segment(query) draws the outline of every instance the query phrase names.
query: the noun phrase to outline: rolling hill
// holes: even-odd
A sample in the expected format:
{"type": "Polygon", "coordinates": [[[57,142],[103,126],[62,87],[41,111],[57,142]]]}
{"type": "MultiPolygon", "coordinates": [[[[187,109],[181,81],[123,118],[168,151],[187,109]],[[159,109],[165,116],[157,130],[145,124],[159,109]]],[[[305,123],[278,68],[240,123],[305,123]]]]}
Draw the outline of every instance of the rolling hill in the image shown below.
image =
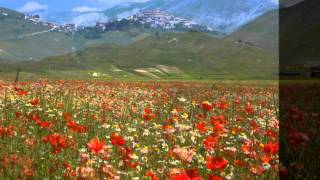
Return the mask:
{"type": "MultiPolygon", "coordinates": [[[[0,28],[0,75],[15,75],[16,69],[21,68],[23,76],[28,77],[73,78],[77,79],[98,77],[109,79],[234,79],[258,79],[275,78],[278,68],[277,53],[273,52],[273,41],[269,41],[276,33],[270,29],[277,25],[269,22],[276,18],[273,11],[268,13],[225,38],[219,38],[209,34],[194,32],[158,32],[132,27],[120,32],[107,32],[99,34],[99,38],[87,39],[81,32],[74,35],[58,32],[52,32],[45,26],[24,19],[22,14],[0,7],[0,25],[5,28],[0,28]],[[240,38],[245,41],[254,41],[256,45],[252,46],[237,42],[240,38]]],[[[174,0],[152,0],[160,4],[153,4],[167,9],[174,0]]],[[[188,3],[195,3],[191,0],[181,2],[178,7],[187,7],[188,3]]],[[[145,3],[121,4],[121,8],[130,8],[133,4],[140,5],[145,3]]],[[[118,13],[115,6],[109,12],[113,10],[118,13]]],[[[204,6],[200,4],[198,8],[204,6]]]]}
{"type": "Polygon", "coordinates": [[[14,61],[29,60],[38,60],[42,58],[55,55],[68,53],[72,48],[74,43],[74,39],[66,34],[54,32],[49,32],[49,27],[41,25],[40,23],[35,23],[24,19],[24,15],[14,11],[0,7],[0,58],[14,61]]]}
{"type": "Polygon", "coordinates": [[[242,43],[246,42],[250,42],[254,44],[258,47],[269,51],[278,56],[279,50],[279,11],[277,10],[273,10],[259,17],[253,21],[242,27],[236,31],[229,35],[225,37],[225,39],[237,42],[242,41],[242,43]]]}
{"type": "Polygon", "coordinates": [[[0,41],[4,41],[8,40],[15,39],[23,34],[27,34],[48,30],[50,29],[39,24],[34,24],[24,19],[24,15],[15,11],[9,9],[3,8],[0,7],[0,27],[1,25],[0,32],[0,41]]]}
{"type": "Polygon", "coordinates": [[[27,63],[23,63],[19,65],[25,72],[41,74],[48,77],[73,78],[93,78],[88,73],[97,72],[102,77],[115,79],[122,78],[130,78],[137,79],[141,78],[162,79],[213,79],[228,78],[232,79],[269,78],[274,78],[274,75],[277,71],[277,60],[269,53],[258,48],[242,45],[216,38],[206,34],[192,32],[187,33],[164,33],[157,36],[150,36],[129,45],[117,45],[108,43],[94,46],[78,52],[65,55],[48,58],[38,62],[27,63]]]}
{"type": "Polygon", "coordinates": [[[133,42],[138,39],[145,37],[148,34],[142,32],[132,36],[129,31],[121,32],[101,33],[99,38],[88,39],[79,33],[72,35],[69,33],[50,31],[49,27],[45,26],[40,23],[36,23],[24,19],[24,15],[15,11],[3,8],[0,8],[0,59],[5,59],[8,61],[19,61],[40,60],[47,57],[61,55],[81,50],[96,44],[103,43],[127,44],[133,42]]]}
{"type": "Polygon", "coordinates": [[[280,68],[284,70],[287,69],[295,69],[303,70],[306,68],[304,66],[310,61],[320,63],[320,57],[319,48],[320,36],[318,35],[320,30],[320,5],[318,0],[306,0],[287,8],[282,9],[280,12],[280,50],[281,48],[280,57],[280,68]]]}

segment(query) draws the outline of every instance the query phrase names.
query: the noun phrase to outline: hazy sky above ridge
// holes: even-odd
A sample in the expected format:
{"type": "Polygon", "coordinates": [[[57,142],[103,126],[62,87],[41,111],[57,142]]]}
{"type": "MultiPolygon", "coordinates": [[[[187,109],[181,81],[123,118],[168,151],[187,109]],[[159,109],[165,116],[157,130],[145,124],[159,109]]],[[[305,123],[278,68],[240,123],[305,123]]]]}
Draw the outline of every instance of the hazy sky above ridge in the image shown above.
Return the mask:
{"type": "MultiPolygon", "coordinates": [[[[86,11],[90,12],[91,11],[97,11],[106,9],[121,3],[130,2],[145,2],[150,0],[0,0],[0,7],[4,7],[16,10],[21,12],[28,13],[34,11],[41,10],[45,10],[49,12],[53,12],[76,11],[82,12],[86,11]]],[[[300,0],[282,0],[285,1],[302,1],[300,0]]],[[[274,2],[278,2],[280,0],[269,0],[274,2]]]]}
{"type": "Polygon", "coordinates": [[[77,11],[94,11],[108,8],[121,3],[128,2],[144,2],[149,0],[75,0],[21,0],[0,0],[0,7],[4,7],[17,10],[21,12],[25,12],[26,13],[39,10],[46,10],[50,12],[68,11],[72,10],[77,11]]]}
{"type": "MultiPolygon", "coordinates": [[[[40,15],[41,19],[45,21],[57,23],[73,23],[79,25],[90,26],[95,25],[95,23],[99,21],[104,22],[109,19],[103,11],[109,8],[122,3],[137,2],[141,2],[152,1],[150,0],[0,0],[0,7],[3,7],[16,10],[23,13],[28,14],[36,14],[40,15]]],[[[277,4],[279,0],[234,0],[241,4],[241,2],[248,3],[248,6],[251,6],[251,9],[257,7],[252,7],[252,4],[259,6],[264,3],[268,4],[271,2],[277,4]]],[[[213,1],[217,1],[225,4],[230,2],[230,0],[203,0],[200,2],[209,4],[213,1]]],[[[178,1],[166,0],[163,1],[173,2],[172,6],[178,1]]],[[[127,12],[122,12],[130,14],[131,11],[127,12]]],[[[187,4],[190,0],[185,0],[187,4]]],[[[292,0],[283,0],[286,1],[294,1],[292,0]]],[[[183,0],[178,0],[182,2],[185,1],[183,0]]]]}

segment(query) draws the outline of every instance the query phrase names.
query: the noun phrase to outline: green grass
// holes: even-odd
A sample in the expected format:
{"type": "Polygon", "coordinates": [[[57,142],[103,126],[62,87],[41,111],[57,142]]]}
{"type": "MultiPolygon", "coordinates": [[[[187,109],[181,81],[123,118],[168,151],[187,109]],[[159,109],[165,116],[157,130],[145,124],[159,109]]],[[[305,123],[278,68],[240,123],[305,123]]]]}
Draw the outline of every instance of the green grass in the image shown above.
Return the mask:
{"type": "Polygon", "coordinates": [[[103,34],[101,38],[89,40],[79,36],[68,35],[63,33],[57,32],[50,32],[39,35],[22,39],[17,39],[3,42],[4,48],[0,44],[0,49],[3,49],[5,53],[3,53],[2,58],[18,60],[29,60],[31,56],[32,60],[39,60],[47,57],[60,55],[65,54],[72,52],[76,50],[82,50],[93,45],[105,42],[110,43],[120,44],[122,45],[134,42],[136,38],[143,37],[147,34],[142,34],[137,37],[130,37],[126,32],[118,33],[108,33],[103,34]]]}
{"type": "Polygon", "coordinates": [[[46,30],[50,29],[49,28],[41,25],[39,24],[33,24],[32,22],[24,20],[24,15],[20,13],[8,9],[2,8],[0,6],[0,26],[1,24],[0,33],[0,41],[7,41],[12,39],[16,39],[19,36],[30,33],[46,30]],[[3,13],[7,13],[7,16],[3,15],[3,13]]]}
{"type": "Polygon", "coordinates": [[[128,29],[128,31],[120,32],[114,32],[100,33],[101,37],[96,39],[87,39],[79,33],[72,35],[70,33],[56,32],[48,32],[32,36],[27,36],[31,34],[48,30],[49,28],[38,23],[34,24],[33,22],[25,20],[22,14],[8,9],[0,8],[0,59],[6,59],[12,61],[39,60],[47,57],[61,55],[76,51],[77,50],[82,50],[93,45],[104,43],[110,43],[120,45],[126,45],[134,42],[148,36],[148,34],[132,28],[128,29]],[[9,16],[5,16],[1,13],[7,13],[9,16]]]}
{"type": "Polygon", "coordinates": [[[278,54],[279,50],[279,18],[279,14],[278,10],[274,10],[267,13],[258,18],[246,25],[241,28],[235,32],[224,38],[235,42],[239,40],[252,42],[256,44],[257,47],[267,50],[275,54],[278,54]]]}
{"type": "Polygon", "coordinates": [[[100,34],[100,37],[96,39],[86,39],[79,33],[72,35],[56,32],[50,32],[34,36],[22,38],[17,37],[27,34],[46,30],[46,27],[32,23],[23,19],[22,15],[16,12],[5,9],[0,9],[2,11],[8,12],[9,16],[1,16],[0,23],[5,27],[0,30],[0,76],[14,76],[17,68],[20,67],[25,74],[29,77],[41,77],[70,79],[85,78],[91,79],[94,71],[106,75],[99,78],[103,79],[191,79],[274,79],[278,68],[278,63],[276,55],[257,47],[251,47],[215,37],[209,34],[190,32],[181,33],[175,32],[161,32],[159,36],[153,35],[156,32],[131,27],[127,30],[122,32],[108,32],[100,34]]]}
{"type": "Polygon", "coordinates": [[[119,45],[107,43],[94,46],[78,52],[60,56],[50,57],[38,62],[20,64],[24,71],[31,73],[64,78],[67,73],[67,78],[74,78],[85,77],[92,78],[88,73],[98,72],[106,74],[105,78],[118,79],[142,78],[157,79],[238,79],[273,79],[277,69],[277,62],[275,57],[270,53],[257,48],[237,44],[220,39],[201,33],[162,33],[160,37],[152,36],[145,37],[144,39],[125,45],[119,45]],[[149,71],[149,74],[139,73],[137,70],[149,71]],[[114,68],[122,70],[115,73],[114,68]],[[178,41],[171,41],[174,39],[178,41]]]}

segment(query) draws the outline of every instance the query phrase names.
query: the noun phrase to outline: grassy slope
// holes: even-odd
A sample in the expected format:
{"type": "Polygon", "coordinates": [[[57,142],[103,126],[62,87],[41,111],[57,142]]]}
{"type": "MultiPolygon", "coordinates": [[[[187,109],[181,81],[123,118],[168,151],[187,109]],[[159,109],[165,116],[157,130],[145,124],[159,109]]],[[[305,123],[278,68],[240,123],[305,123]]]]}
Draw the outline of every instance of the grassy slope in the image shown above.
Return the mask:
{"type": "Polygon", "coordinates": [[[278,54],[279,42],[278,44],[279,38],[279,14],[278,10],[274,10],[269,12],[246,25],[230,35],[225,38],[232,41],[238,41],[238,40],[254,42],[256,46],[267,50],[275,54],[278,54]]]}
{"type": "Polygon", "coordinates": [[[280,15],[281,19],[280,34],[280,43],[281,51],[280,55],[281,61],[281,67],[284,69],[303,69],[304,62],[311,61],[320,61],[319,45],[320,39],[319,33],[320,29],[320,5],[318,0],[309,0],[300,3],[294,6],[282,10],[280,15]]]}
{"type": "Polygon", "coordinates": [[[0,57],[4,59],[14,60],[16,61],[23,60],[27,60],[31,57],[33,59],[37,60],[42,58],[59,54],[63,54],[69,52],[72,48],[73,38],[62,33],[58,33],[50,32],[34,36],[25,37],[21,37],[32,33],[41,32],[49,29],[49,28],[40,24],[35,24],[30,21],[24,20],[23,15],[17,12],[3,8],[0,8],[0,48],[1,50],[0,57]],[[6,13],[9,15],[5,16],[1,13],[6,13]]]}
{"type": "Polygon", "coordinates": [[[24,18],[23,14],[19,13],[18,12],[3,8],[0,7],[0,27],[1,25],[0,32],[0,40],[3,41],[13,39],[15,39],[22,34],[26,34],[45,30],[48,30],[48,28],[43,26],[39,24],[34,24],[28,21],[24,20],[24,18]],[[7,13],[7,16],[3,15],[7,13]]]}
{"type": "Polygon", "coordinates": [[[4,61],[0,61],[0,69],[3,75],[7,73],[14,75],[17,68],[22,67],[24,71],[23,74],[30,77],[35,76],[39,77],[47,76],[53,78],[92,78],[87,73],[95,71],[104,73],[106,78],[144,79],[145,77],[152,78],[156,78],[175,79],[179,78],[192,79],[220,79],[227,78],[231,79],[246,78],[271,78],[277,69],[277,65],[276,58],[271,53],[255,47],[250,47],[221,39],[198,33],[171,33],[163,34],[159,37],[151,36],[147,33],[141,34],[136,37],[132,37],[129,32],[107,33],[103,34],[101,38],[94,40],[86,40],[78,36],[73,37],[62,33],[53,33],[53,32],[17,40],[16,36],[26,33],[30,33],[45,30],[45,28],[31,23],[22,19],[20,14],[13,11],[0,9],[10,14],[9,17],[2,17],[0,23],[7,23],[7,30],[3,29],[0,35],[0,59],[21,60],[30,58],[39,59],[49,56],[54,56],[39,62],[24,62],[16,64],[4,61]],[[69,53],[75,45],[78,51],[74,53],[69,53]],[[17,33],[14,34],[15,31],[8,31],[13,28],[18,28],[17,33]],[[178,41],[169,42],[176,38],[178,41]],[[67,55],[55,56],[60,54],[65,54],[67,55]],[[138,68],[141,72],[135,72],[138,68]],[[25,22],[24,28],[20,29],[25,22]],[[12,28],[8,26],[15,24],[12,28]],[[12,37],[6,39],[3,37],[12,37]],[[158,65],[166,65],[162,67],[158,65]],[[104,44],[96,45],[100,43],[104,44]]]}
{"type": "Polygon", "coordinates": [[[50,29],[47,27],[39,24],[35,24],[30,21],[24,20],[23,15],[17,12],[8,9],[0,8],[0,58],[12,61],[19,61],[32,59],[33,60],[39,60],[47,57],[60,55],[69,53],[74,51],[74,49],[81,50],[92,45],[106,42],[110,43],[121,44],[121,45],[131,43],[138,39],[146,36],[148,34],[142,33],[136,37],[132,37],[128,32],[112,33],[105,33],[101,35],[101,38],[97,39],[86,39],[80,35],[73,35],[57,32],[48,32],[34,36],[29,36],[22,38],[20,37],[29,34],[44,31],[50,29]],[[1,13],[7,13],[9,16],[5,16],[1,13]]]}
{"type": "Polygon", "coordinates": [[[141,77],[162,78],[183,78],[190,79],[200,78],[207,79],[213,78],[217,79],[222,78],[271,78],[277,69],[276,59],[269,53],[260,49],[237,44],[232,42],[228,42],[205,34],[197,33],[168,33],[160,35],[160,38],[154,36],[150,36],[144,39],[129,45],[124,46],[108,44],[104,44],[92,47],[80,52],[67,54],[68,55],[49,58],[28,66],[24,64],[24,69],[30,72],[41,72],[46,75],[58,77],[58,75],[72,77],[88,77],[88,72],[96,71],[106,74],[105,78],[137,78],[141,77]],[[139,73],[134,70],[138,69],[150,72],[148,73],[139,73]],[[118,72],[113,71],[116,68],[122,70],[118,72]],[[178,41],[169,42],[176,38],[178,41]],[[151,72],[156,70],[161,72],[151,72]],[[158,66],[165,65],[165,67],[158,66]]]}

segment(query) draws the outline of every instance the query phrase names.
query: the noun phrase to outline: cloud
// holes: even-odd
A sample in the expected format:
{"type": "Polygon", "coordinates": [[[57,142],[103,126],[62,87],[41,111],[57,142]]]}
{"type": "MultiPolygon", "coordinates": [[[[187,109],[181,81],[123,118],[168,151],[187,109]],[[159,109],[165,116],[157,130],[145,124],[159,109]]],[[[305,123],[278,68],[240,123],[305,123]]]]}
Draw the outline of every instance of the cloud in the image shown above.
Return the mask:
{"type": "Polygon", "coordinates": [[[28,2],[22,7],[18,9],[18,11],[28,13],[33,11],[42,10],[47,10],[48,8],[48,6],[44,4],[40,4],[40,3],[33,1],[29,1],[31,2],[28,2]]]}
{"type": "Polygon", "coordinates": [[[97,23],[95,22],[104,22],[108,21],[108,17],[106,16],[102,13],[94,12],[90,12],[92,13],[89,13],[77,16],[74,19],[73,17],[72,23],[77,24],[75,25],[88,26],[93,26],[97,23]]]}
{"type": "Polygon", "coordinates": [[[106,7],[110,7],[114,6],[118,4],[132,2],[146,2],[150,0],[93,0],[95,3],[106,7]]]}
{"type": "Polygon", "coordinates": [[[84,13],[89,12],[93,12],[102,11],[100,9],[86,6],[78,6],[80,7],[76,7],[72,9],[73,12],[84,13]]]}
{"type": "Polygon", "coordinates": [[[135,14],[139,12],[139,10],[140,9],[136,8],[130,11],[126,11],[121,13],[117,15],[117,18],[122,19],[130,16],[135,14]]]}

